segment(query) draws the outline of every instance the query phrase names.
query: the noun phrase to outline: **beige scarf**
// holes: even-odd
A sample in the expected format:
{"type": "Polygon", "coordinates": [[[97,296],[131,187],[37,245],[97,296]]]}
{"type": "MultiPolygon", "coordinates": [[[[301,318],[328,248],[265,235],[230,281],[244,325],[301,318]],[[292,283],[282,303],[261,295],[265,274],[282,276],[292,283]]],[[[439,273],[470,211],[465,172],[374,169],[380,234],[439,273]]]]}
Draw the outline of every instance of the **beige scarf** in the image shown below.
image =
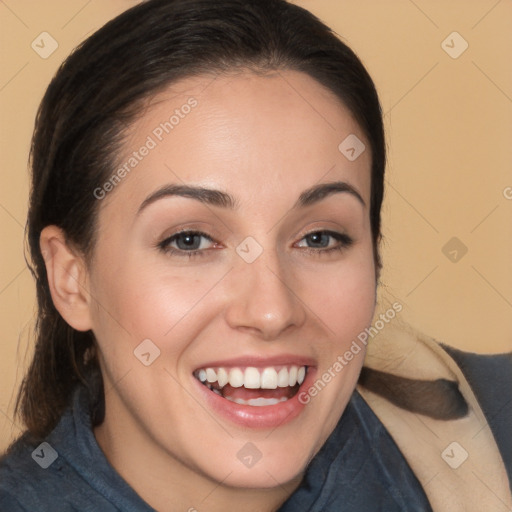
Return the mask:
{"type": "Polygon", "coordinates": [[[469,407],[468,414],[459,419],[441,420],[402,409],[381,396],[359,385],[357,389],[390,433],[422,485],[434,511],[439,512],[512,512],[512,499],[507,475],[501,455],[485,418],[473,392],[457,364],[433,339],[421,336],[406,328],[389,323],[383,331],[369,344],[364,366],[405,378],[427,380],[446,379],[457,383],[460,391],[469,407]]]}

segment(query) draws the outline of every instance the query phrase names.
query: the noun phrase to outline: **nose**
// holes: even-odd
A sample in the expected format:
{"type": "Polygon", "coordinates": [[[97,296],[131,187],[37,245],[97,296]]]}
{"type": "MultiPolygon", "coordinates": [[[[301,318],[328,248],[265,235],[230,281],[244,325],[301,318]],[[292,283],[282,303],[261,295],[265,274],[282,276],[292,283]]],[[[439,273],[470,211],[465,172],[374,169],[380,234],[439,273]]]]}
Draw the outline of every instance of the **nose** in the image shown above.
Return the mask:
{"type": "Polygon", "coordinates": [[[266,250],[254,263],[239,261],[236,270],[231,275],[232,283],[230,300],[226,313],[226,319],[231,328],[241,331],[247,331],[267,341],[278,339],[287,330],[299,327],[305,322],[306,316],[305,306],[294,288],[294,281],[291,271],[285,272],[276,257],[269,256],[270,251],[266,250]]]}

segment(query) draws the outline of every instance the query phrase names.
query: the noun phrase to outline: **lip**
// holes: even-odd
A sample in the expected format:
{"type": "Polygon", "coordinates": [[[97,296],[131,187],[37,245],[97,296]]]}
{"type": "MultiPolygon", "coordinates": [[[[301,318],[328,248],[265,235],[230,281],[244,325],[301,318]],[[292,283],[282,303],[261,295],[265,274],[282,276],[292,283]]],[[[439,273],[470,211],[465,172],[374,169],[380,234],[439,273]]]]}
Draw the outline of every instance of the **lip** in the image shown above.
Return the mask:
{"type": "Polygon", "coordinates": [[[260,429],[277,428],[290,422],[302,413],[306,405],[299,401],[299,397],[302,391],[309,388],[314,381],[316,370],[313,359],[294,356],[279,356],[274,358],[244,357],[220,361],[212,361],[197,368],[220,367],[245,367],[250,366],[260,368],[271,366],[286,365],[309,366],[305,379],[294,396],[285,402],[267,406],[259,406],[241,405],[226,399],[211,391],[196,378],[192,376],[195,385],[209,408],[214,414],[245,428],[260,429]]]}

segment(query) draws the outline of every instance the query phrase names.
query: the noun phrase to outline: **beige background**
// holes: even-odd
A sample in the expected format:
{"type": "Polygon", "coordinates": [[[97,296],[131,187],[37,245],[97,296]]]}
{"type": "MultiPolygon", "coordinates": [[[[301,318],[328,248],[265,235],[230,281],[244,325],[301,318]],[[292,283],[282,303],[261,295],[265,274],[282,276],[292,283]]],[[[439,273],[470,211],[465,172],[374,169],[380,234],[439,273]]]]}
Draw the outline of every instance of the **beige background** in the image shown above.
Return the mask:
{"type": "MultiPolygon", "coordinates": [[[[296,2],[312,11],[336,30],[363,60],[375,81],[383,103],[389,148],[387,187],[384,209],[383,280],[385,294],[405,305],[400,317],[424,332],[451,345],[476,352],[493,353],[512,350],[512,157],[512,2],[505,0],[387,0],[303,0],[296,2]],[[455,60],[444,51],[442,42],[455,30],[470,46],[455,60]],[[456,246],[442,249],[453,236],[468,248],[465,256],[456,246]]],[[[29,144],[36,108],[49,81],[60,63],[79,42],[116,14],[136,3],[131,0],[15,0],[0,1],[1,30],[0,101],[1,116],[0,241],[0,451],[19,430],[12,418],[14,394],[32,351],[30,335],[34,311],[34,287],[23,257],[23,238],[28,194],[27,163],[29,144]],[[30,45],[45,30],[58,42],[58,48],[47,60],[40,57],[30,45]]],[[[449,36],[446,43],[458,52],[463,41],[449,36]]]]}

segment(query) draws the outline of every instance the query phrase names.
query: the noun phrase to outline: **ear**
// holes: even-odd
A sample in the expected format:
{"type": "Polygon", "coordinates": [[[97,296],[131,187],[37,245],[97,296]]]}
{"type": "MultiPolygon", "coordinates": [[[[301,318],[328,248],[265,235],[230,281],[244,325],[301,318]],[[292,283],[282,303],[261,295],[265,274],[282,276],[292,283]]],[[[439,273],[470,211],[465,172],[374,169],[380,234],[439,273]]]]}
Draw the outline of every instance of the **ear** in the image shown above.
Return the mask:
{"type": "Polygon", "coordinates": [[[56,226],[51,225],[44,228],[41,233],[40,240],[40,249],[45,262],[50,290],[54,305],[66,322],[75,329],[81,331],[86,331],[92,328],[90,310],[90,296],[88,292],[88,277],[86,267],[82,257],[68,244],[64,232],[56,226]]]}

